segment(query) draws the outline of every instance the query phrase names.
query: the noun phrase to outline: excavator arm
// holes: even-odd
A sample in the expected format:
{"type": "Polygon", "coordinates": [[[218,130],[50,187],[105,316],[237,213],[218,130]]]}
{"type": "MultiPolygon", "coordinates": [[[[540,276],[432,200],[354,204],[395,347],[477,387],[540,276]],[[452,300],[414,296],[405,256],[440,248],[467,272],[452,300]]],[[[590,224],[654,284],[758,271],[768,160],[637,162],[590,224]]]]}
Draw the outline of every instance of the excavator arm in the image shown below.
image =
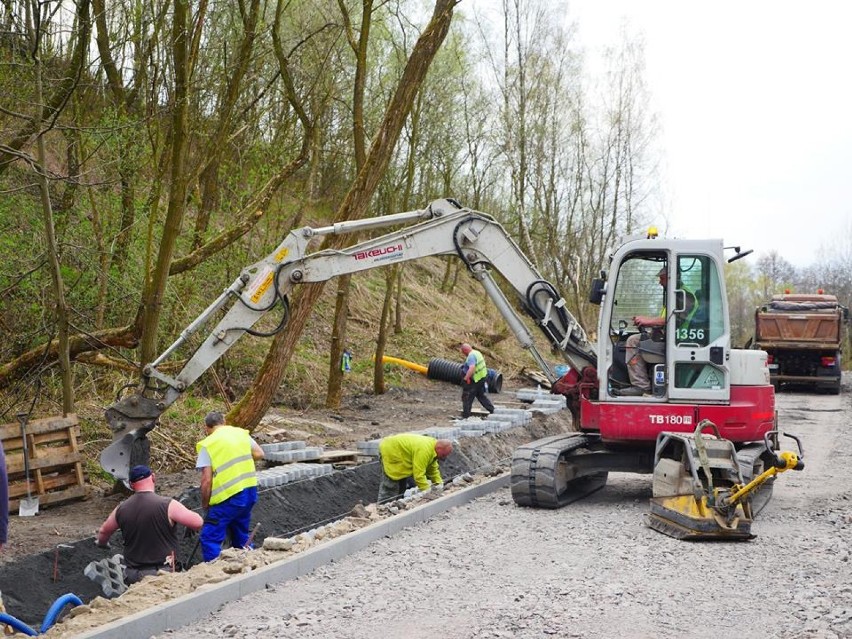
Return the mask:
{"type": "Polygon", "coordinates": [[[106,410],[106,418],[113,432],[113,443],[101,453],[101,466],[118,480],[126,480],[131,466],[147,462],[149,445],[146,437],[161,415],[197,378],[212,366],[242,335],[270,336],[285,328],[288,317],[288,294],[299,284],[325,281],[338,276],[431,256],[454,255],[461,259],[498,309],[522,347],[528,351],[552,382],[557,378],[535,346],[532,336],[491,274],[497,270],[518,295],[522,307],[547,337],[552,348],[561,352],[565,360],[577,371],[596,364],[596,349],[555,288],[542,277],[505,230],[492,216],[462,207],[451,199],[437,200],[424,209],[315,228],[294,229],[271,254],[247,268],[181,333],[180,337],[155,360],[144,368],[142,381],[134,393],[120,399],[106,410]],[[410,225],[341,250],[326,250],[308,254],[308,243],[315,238],[403,224],[410,225]],[[158,368],[216,315],[229,308],[174,378],[158,368]],[[280,322],[269,332],[254,330],[255,323],[272,311],[280,312],[280,322]]]}

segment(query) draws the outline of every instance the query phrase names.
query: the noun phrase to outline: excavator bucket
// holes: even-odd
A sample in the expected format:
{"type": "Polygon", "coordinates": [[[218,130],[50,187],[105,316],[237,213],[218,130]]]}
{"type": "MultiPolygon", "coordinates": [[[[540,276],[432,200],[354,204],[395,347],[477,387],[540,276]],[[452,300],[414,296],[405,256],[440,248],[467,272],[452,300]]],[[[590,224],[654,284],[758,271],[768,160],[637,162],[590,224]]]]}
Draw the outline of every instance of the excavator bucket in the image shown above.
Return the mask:
{"type": "Polygon", "coordinates": [[[749,501],[723,508],[724,499],[731,489],[743,484],[736,450],[731,442],[714,435],[703,434],[697,429],[695,433],[661,433],[657,441],[653,479],[653,496],[650,502],[650,512],[645,519],[649,527],[672,537],[683,540],[749,540],[755,536],[751,533],[752,513],[749,501]]]}

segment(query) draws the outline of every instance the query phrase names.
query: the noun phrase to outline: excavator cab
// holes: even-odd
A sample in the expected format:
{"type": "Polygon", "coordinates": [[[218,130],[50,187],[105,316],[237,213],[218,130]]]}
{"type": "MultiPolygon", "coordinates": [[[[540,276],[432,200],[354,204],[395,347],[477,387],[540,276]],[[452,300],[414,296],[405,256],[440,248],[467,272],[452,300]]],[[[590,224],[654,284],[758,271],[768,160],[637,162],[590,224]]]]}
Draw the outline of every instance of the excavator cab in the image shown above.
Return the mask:
{"type": "Polygon", "coordinates": [[[609,333],[609,339],[599,343],[599,371],[602,397],[626,401],[728,401],[730,397],[730,373],[727,360],[730,347],[730,332],[722,275],[721,243],[690,241],[669,242],[653,239],[628,243],[614,257],[612,275],[601,298],[602,303],[600,327],[609,333]],[[621,392],[632,385],[627,363],[628,350],[642,358],[653,391],[643,398],[621,392]],[[636,316],[662,317],[664,323],[662,327],[644,331],[633,323],[636,316]]]}

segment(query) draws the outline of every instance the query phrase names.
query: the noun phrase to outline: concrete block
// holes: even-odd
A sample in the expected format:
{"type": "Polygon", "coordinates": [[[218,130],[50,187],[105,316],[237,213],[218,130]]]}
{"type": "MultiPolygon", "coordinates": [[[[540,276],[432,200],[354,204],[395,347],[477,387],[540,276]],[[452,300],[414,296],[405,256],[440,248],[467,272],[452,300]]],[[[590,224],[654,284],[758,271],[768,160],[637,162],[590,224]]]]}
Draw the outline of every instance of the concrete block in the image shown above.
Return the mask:
{"type": "Polygon", "coordinates": [[[105,597],[109,598],[116,597],[120,595],[128,589],[123,577],[124,562],[123,555],[117,554],[112,557],[90,562],[84,569],[84,575],[96,583],[100,585],[105,597]]]}

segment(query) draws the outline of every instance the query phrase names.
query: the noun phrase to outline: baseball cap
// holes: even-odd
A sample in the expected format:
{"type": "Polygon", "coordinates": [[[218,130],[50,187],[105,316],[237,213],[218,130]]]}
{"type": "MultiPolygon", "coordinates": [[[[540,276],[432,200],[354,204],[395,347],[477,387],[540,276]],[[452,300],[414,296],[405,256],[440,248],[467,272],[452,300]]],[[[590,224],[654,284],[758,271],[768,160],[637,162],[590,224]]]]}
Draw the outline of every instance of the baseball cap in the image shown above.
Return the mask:
{"type": "Polygon", "coordinates": [[[132,468],[129,473],[129,482],[134,483],[142,480],[151,476],[152,472],[150,468],[146,465],[137,465],[132,468]]]}

